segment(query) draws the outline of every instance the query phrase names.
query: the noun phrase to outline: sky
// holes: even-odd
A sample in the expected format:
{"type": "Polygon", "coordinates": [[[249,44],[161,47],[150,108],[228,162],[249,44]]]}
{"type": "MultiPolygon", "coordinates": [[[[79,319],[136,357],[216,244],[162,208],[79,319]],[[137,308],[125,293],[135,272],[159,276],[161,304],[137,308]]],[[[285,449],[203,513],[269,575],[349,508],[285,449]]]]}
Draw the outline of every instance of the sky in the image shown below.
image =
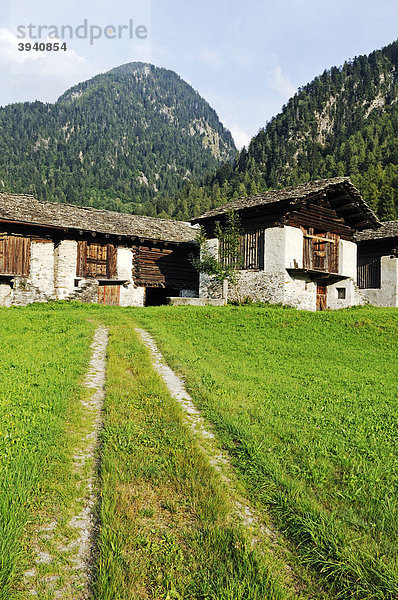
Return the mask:
{"type": "Polygon", "coordinates": [[[25,101],[54,102],[66,89],[97,74],[132,61],[143,61],[174,70],[206,99],[217,112],[222,122],[231,132],[239,149],[248,142],[282,107],[297,90],[328,68],[386,45],[398,38],[398,0],[213,0],[114,0],[103,2],[88,0],[57,1],[49,0],[0,0],[0,105],[25,101]],[[18,50],[18,44],[53,43],[66,41],[67,51],[18,50]]]}

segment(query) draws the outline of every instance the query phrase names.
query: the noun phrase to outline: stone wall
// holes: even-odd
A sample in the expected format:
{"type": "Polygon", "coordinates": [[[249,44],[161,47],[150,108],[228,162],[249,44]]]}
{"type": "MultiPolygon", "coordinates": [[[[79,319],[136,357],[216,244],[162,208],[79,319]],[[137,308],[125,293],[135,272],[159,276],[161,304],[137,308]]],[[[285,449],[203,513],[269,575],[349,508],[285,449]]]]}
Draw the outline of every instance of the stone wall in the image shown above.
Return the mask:
{"type": "Polygon", "coordinates": [[[30,278],[17,276],[12,280],[13,282],[11,296],[13,305],[22,306],[35,302],[46,302],[51,299],[41,289],[33,284],[30,278]]]}
{"type": "Polygon", "coordinates": [[[366,299],[361,292],[352,278],[348,278],[327,287],[327,308],[332,309],[340,309],[358,305],[363,305],[367,303],[366,299]],[[339,298],[339,290],[344,290],[345,294],[345,298],[339,298]]]}
{"type": "Polygon", "coordinates": [[[120,298],[120,306],[130,306],[143,307],[145,304],[145,287],[135,287],[133,283],[128,284],[121,285],[120,298]]]}
{"type": "Polygon", "coordinates": [[[54,242],[37,242],[31,241],[31,247],[30,270],[30,279],[33,285],[39,289],[50,298],[55,298],[54,273],[54,242]]]}
{"type": "Polygon", "coordinates": [[[134,255],[132,249],[125,247],[119,247],[117,250],[117,277],[121,280],[125,280],[120,290],[120,306],[136,306],[141,307],[145,305],[145,287],[135,287],[133,280],[133,261],[134,255]]]}
{"type": "Polygon", "coordinates": [[[283,304],[306,310],[316,310],[316,284],[306,281],[302,276],[292,277],[288,274],[287,268],[303,268],[303,232],[298,228],[287,226],[270,228],[265,231],[265,242],[264,271],[241,271],[238,284],[238,294],[231,285],[229,289],[229,298],[236,300],[239,293],[241,301],[247,298],[253,301],[258,301],[283,304]]]}
{"type": "Polygon", "coordinates": [[[132,249],[125,247],[117,247],[117,275],[118,279],[123,280],[127,280],[128,282],[132,282],[133,256],[133,252],[132,249]]]}
{"type": "Polygon", "coordinates": [[[356,243],[344,240],[340,240],[339,251],[339,273],[351,279],[356,283],[357,279],[357,247],[356,243]]]}
{"type": "Polygon", "coordinates": [[[67,299],[69,295],[75,291],[75,286],[77,259],[77,242],[74,240],[63,240],[56,246],[55,251],[54,266],[55,288],[56,297],[59,299],[67,299]]]}
{"type": "Polygon", "coordinates": [[[183,298],[197,298],[197,292],[196,290],[188,289],[184,289],[180,291],[180,297],[183,298]]]}
{"type": "Polygon", "coordinates": [[[11,306],[12,302],[12,288],[10,284],[6,283],[0,283],[0,306],[4,306],[6,307],[11,306]]]}
{"type": "Polygon", "coordinates": [[[367,300],[371,304],[376,306],[393,307],[398,307],[398,257],[383,256],[381,259],[381,285],[380,289],[361,289],[361,293],[367,300]]]}

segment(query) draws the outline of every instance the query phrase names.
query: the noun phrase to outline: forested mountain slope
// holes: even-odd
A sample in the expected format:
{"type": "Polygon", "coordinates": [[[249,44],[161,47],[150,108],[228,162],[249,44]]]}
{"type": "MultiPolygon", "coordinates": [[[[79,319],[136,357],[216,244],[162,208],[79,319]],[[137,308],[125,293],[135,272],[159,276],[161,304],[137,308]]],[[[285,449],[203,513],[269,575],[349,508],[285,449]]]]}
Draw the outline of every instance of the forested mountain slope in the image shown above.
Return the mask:
{"type": "Polygon", "coordinates": [[[180,207],[179,218],[198,214],[234,198],[274,188],[336,176],[349,176],[370,205],[383,220],[397,219],[398,212],[398,41],[382,49],[345,63],[342,67],[333,67],[300,89],[276,117],[271,120],[252,140],[247,150],[243,149],[233,164],[227,163],[200,182],[187,185],[174,204],[180,207]]]}
{"type": "Polygon", "coordinates": [[[53,104],[45,104],[40,102],[15,104],[0,108],[0,191],[34,194],[40,200],[59,201],[142,214],[155,215],[161,213],[158,200],[165,195],[174,196],[188,179],[201,177],[235,156],[236,150],[231,134],[225,129],[208,103],[174,72],[143,63],[130,63],[95,77],[70,89],[53,104]]]}

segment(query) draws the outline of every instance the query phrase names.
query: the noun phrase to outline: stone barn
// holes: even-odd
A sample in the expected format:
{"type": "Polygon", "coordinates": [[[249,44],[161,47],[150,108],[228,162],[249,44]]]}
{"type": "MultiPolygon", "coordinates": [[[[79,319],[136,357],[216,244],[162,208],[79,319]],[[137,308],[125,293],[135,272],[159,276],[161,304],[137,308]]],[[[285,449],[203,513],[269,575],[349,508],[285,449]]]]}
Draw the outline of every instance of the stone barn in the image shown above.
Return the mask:
{"type": "Polygon", "coordinates": [[[190,256],[198,251],[195,242],[196,230],[186,223],[73,206],[65,204],[39,202],[33,196],[6,194],[0,195],[0,306],[25,305],[32,302],[42,302],[55,299],[74,300],[124,306],[140,306],[165,303],[168,296],[198,296],[199,276],[191,265],[190,256]]]}
{"type": "MultiPolygon", "coordinates": [[[[228,298],[234,299],[238,293],[241,298],[282,304],[313,311],[328,308],[342,308],[366,302],[357,285],[357,247],[354,235],[366,229],[374,230],[381,225],[377,218],[347,177],[318,181],[238,199],[208,212],[192,221],[203,226],[209,240],[209,246],[216,256],[219,249],[219,241],[215,236],[215,225],[218,220],[221,225],[225,224],[226,215],[232,210],[239,215],[242,229],[240,244],[243,261],[237,288],[228,289],[228,298]]],[[[220,285],[216,285],[211,277],[200,275],[200,296],[220,297],[223,293],[220,285]]]]}
{"type": "Polygon", "coordinates": [[[381,227],[377,230],[367,230],[356,234],[358,249],[358,285],[363,295],[372,305],[390,307],[398,307],[398,221],[383,222],[381,227]]]}

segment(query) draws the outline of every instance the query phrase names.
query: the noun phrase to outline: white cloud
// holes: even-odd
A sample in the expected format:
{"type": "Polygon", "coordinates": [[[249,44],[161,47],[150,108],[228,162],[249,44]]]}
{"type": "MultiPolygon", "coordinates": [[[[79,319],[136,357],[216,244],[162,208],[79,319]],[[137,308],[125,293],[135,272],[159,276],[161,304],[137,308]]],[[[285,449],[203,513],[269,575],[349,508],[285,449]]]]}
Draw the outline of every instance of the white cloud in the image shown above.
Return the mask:
{"type": "MultiPolygon", "coordinates": [[[[98,70],[83,57],[79,55],[73,50],[69,49],[65,51],[18,51],[18,44],[22,42],[12,31],[6,28],[0,28],[0,76],[3,82],[8,82],[0,87],[0,106],[12,102],[38,99],[44,101],[53,101],[69,87],[94,75],[98,70]]],[[[60,41],[58,40],[47,40],[42,39],[43,43],[60,41]]]]}
{"type": "Polygon", "coordinates": [[[268,83],[270,87],[280,94],[283,98],[288,99],[294,95],[297,90],[287,77],[283,75],[280,65],[275,65],[271,70],[268,79],[268,83]]]}

